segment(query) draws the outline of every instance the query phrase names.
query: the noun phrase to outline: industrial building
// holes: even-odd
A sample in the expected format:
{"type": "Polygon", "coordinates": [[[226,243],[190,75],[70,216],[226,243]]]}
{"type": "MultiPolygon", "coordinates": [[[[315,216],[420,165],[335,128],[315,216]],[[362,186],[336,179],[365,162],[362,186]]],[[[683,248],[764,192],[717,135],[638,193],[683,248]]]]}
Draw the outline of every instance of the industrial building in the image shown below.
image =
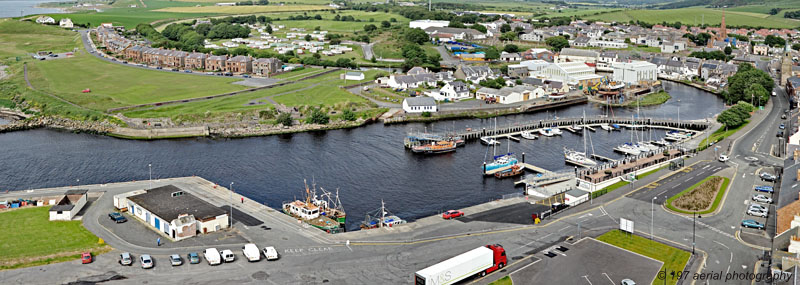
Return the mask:
{"type": "Polygon", "coordinates": [[[639,84],[644,81],[648,82],[657,80],[658,72],[657,66],[652,63],[644,61],[631,61],[629,62],[616,62],[612,63],[613,74],[613,78],[615,81],[624,83],[628,85],[634,85],[639,84]]]}
{"type": "Polygon", "coordinates": [[[449,25],[449,21],[427,20],[416,20],[414,21],[410,21],[409,23],[409,27],[413,29],[414,28],[419,28],[423,30],[430,27],[446,27],[449,25]]]}
{"type": "Polygon", "coordinates": [[[227,212],[173,185],[167,185],[160,187],[146,190],[142,190],[116,195],[114,199],[116,208],[125,207],[135,217],[140,219],[155,230],[162,233],[176,241],[195,236],[199,233],[215,232],[229,227],[229,217],[227,212]]]}

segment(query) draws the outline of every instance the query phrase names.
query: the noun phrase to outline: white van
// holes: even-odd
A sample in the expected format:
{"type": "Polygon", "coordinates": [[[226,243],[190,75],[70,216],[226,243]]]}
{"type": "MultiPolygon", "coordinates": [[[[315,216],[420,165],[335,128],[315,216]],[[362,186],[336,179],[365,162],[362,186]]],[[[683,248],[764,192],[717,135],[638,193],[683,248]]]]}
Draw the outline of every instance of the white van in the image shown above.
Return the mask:
{"type": "Polygon", "coordinates": [[[209,248],[204,251],[204,257],[207,261],[209,265],[217,265],[221,264],[221,259],[220,252],[215,248],[209,248]]]}
{"type": "Polygon", "coordinates": [[[264,255],[265,257],[268,261],[272,260],[276,260],[279,259],[279,255],[276,249],[275,248],[270,246],[271,247],[265,247],[263,250],[264,255]]]}
{"type": "Polygon", "coordinates": [[[243,254],[246,258],[248,261],[252,262],[259,261],[261,257],[260,251],[259,251],[258,247],[254,244],[250,243],[243,246],[242,249],[243,254]]]}
{"type": "Polygon", "coordinates": [[[230,250],[227,249],[220,252],[220,254],[224,262],[232,262],[235,260],[235,256],[234,253],[230,250]]]}

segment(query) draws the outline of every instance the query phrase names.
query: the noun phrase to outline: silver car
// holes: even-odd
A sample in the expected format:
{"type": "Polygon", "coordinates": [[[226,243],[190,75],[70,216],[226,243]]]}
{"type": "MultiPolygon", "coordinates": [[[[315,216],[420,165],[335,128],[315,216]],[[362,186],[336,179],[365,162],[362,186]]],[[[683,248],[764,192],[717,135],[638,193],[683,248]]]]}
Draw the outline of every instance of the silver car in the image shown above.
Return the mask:
{"type": "Polygon", "coordinates": [[[153,268],[154,264],[154,262],[150,255],[146,254],[142,254],[140,257],[140,260],[142,268],[146,269],[153,268]]]}
{"type": "Polygon", "coordinates": [[[766,211],[762,211],[754,208],[750,208],[747,212],[748,215],[756,216],[765,218],[768,216],[768,212],[766,211]]]}
{"type": "Polygon", "coordinates": [[[759,204],[751,204],[748,208],[748,210],[752,210],[753,209],[759,211],[767,211],[767,209],[766,207],[759,204]]]}
{"type": "Polygon", "coordinates": [[[121,265],[125,265],[129,266],[133,264],[133,260],[131,254],[127,252],[123,252],[125,253],[120,254],[120,258],[119,262],[121,265]]]}
{"type": "Polygon", "coordinates": [[[625,279],[621,280],[620,284],[623,285],[636,285],[636,284],[633,280],[629,279],[625,279]]]}
{"type": "Polygon", "coordinates": [[[173,266],[177,266],[182,265],[183,262],[181,257],[177,254],[174,254],[169,257],[171,265],[173,266]]]}
{"type": "Polygon", "coordinates": [[[768,203],[768,204],[772,203],[772,199],[762,194],[756,194],[752,196],[752,200],[757,202],[768,203]]]}

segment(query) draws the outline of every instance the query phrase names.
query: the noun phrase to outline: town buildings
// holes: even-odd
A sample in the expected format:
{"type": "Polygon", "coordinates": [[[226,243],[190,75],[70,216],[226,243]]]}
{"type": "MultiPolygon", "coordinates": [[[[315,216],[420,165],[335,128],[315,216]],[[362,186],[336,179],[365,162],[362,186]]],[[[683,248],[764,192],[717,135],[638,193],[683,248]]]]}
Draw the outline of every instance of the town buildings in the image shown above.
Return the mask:
{"type": "Polygon", "coordinates": [[[629,62],[616,62],[612,64],[613,72],[613,80],[624,83],[628,85],[635,85],[646,81],[651,82],[657,80],[658,72],[656,65],[645,61],[633,61],[629,62]]]}

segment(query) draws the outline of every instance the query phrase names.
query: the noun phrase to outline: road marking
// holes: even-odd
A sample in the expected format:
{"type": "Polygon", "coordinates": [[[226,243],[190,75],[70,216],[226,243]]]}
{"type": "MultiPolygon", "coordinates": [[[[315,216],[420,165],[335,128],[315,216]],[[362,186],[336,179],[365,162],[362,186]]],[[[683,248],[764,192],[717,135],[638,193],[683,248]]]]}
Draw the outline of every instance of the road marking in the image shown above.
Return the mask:
{"type": "Polygon", "coordinates": [[[732,263],[733,255],[732,251],[731,253],[730,251],[730,258],[729,263],[732,263]]]}
{"type": "Polygon", "coordinates": [[[560,232],[566,229],[570,228],[570,226],[567,226],[563,228],[558,231],[560,232]]]}
{"type": "Polygon", "coordinates": [[[603,276],[606,276],[611,283],[612,284],[616,284],[605,272],[601,274],[605,275],[603,276]]]}
{"type": "Polygon", "coordinates": [[[727,268],[726,272],[726,276],[729,272],[730,270],[730,264],[727,268]]]}
{"type": "Polygon", "coordinates": [[[745,178],[746,173],[743,173],[742,176],[742,178],[745,178]]]}
{"type": "Polygon", "coordinates": [[[724,247],[729,250],[731,249],[726,245],[718,241],[714,240],[712,241],[724,247]]]}
{"type": "Polygon", "coordinates": [[[581,277],[584,277],[589,284],[589,285],[593,285],[592,284],[587,277],[589,275],[585,275],[581,277]]]}
{"type": "Polygon", "coordinates": [[[608,215],[608,214],[605,210],[603,206],[601,206],[599,207],[600,211],[604,214],[602,215],[608,215]]]}
{"type": "Polygon", "coordinates": [[[520,271],[540,261],[541,261],[541,259],[537,259],[537,260],[518,269],[510,273],[509,275],[512,275],[519,271],[520,271]]]}

